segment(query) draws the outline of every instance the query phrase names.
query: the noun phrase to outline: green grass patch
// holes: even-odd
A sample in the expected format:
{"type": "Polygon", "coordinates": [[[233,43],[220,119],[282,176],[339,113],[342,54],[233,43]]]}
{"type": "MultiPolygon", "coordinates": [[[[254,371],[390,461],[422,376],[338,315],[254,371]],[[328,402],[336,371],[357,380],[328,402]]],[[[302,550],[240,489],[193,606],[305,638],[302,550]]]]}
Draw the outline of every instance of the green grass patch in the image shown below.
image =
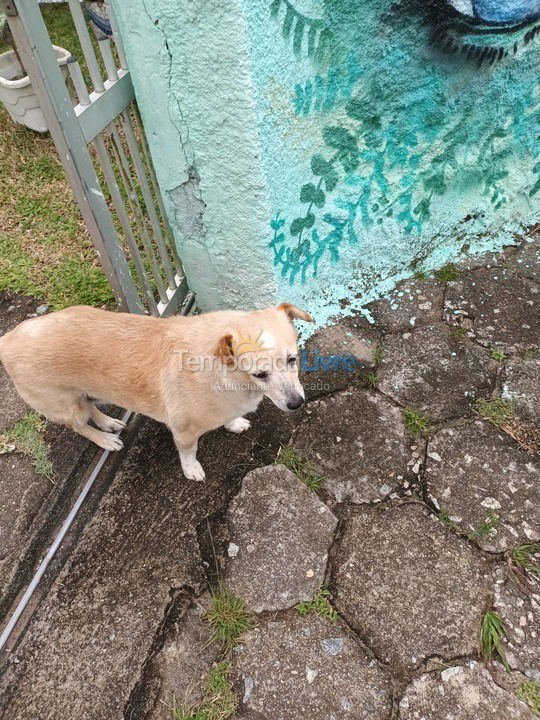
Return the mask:
{"type": "Polygon", "coordinates": [[[384,353],[384,349],[382,344],[378,344],[375,350],[374,357],[375,363],[378,364],[380,363],[383,357],[384,353]]]}
{"type": "Polygon", "coordinates": [[[441,522],[450,529],[472,540],[490,535],[493,530],[497,527],[499,521],[499,517],[494,511],[490,509],[484,521],[474,530],[470,531],[462,527],[451,518],[447,512],[441,509],[438,516],[441,522]]]}
{"type": "Polygon", "coordinates": [[[460,533],[464,532],[460,526],[453,520],[451,518],[448,513],[441,509],[438,516],[441,522],[446,526],[456,532],[460,533]]]}
{"type": "Polygon", "coordinates": [[[275,462],[284,465],[298,477],[300,481],[304,483],[312,492],[316,492],[322,488],[323,479],[316,469],[309,461],[304,459],[299,451],[293,445],[281,446],[275,462]]]}
{"type": "Polygon", "coordinates": [[[492,348],[490,352],[491,359],[501,362],[505,359],[506,355],[503,351],[495,348],[492,348]]]}
{"type": "MultiPolygon", "coordinates": [[[[82,303],[98,306],[114,304],[114,298],[101,268],[97,254],[84,224],[50,135],[36,133],[12,121],[4,107],[0,104],[0,153],[2,160],[0,167],[0,195],[3,200],[0,206],[0,289],[41,298],[54,309],[82,303]]],[[[82,56],[81,47],[66,3],[45,4],[40,7],[53,43],[67,49],[79,60],[82,56]]]]}
{"type": "Polygon", "coordinates": [[[455,328],[454,326],[454,334],[458,339],[462,339],[466,337],[467,337],[467,329],[464,327],[460,326],[456,326],[455,328]]]}
{"type": "Polygon", "coordinates": [[[211,604],[208,614],[208,619],[213,630],[212,640],[219,642],[225,653],[229,654],[240,641],[243,634],[254,627],[252,615],[247,611],[244,601],[228,590],[224,585],[220,584],[216,590],[212,593],[211,604]]]}
{"type": "Polygon", "coordinates": [[[185,703],[179,704],[173,698],[172,711],[172,720],[225,720],[234,714],[238,704],[232,688],[232,682],[230,678],[230,663],[223,661],[212,669],[208,677],[203,697],[200,703],[189,705],[185,703]]]}
{"type": "Polygon", "coordinates": [[[374,373],[369,373],[365,375],[366,379],[366,380],[369,387],[376,388],[378,383],[378,378],[376,374],[374,373]]]}
{"type": "Polygon", "coordinates": [[[506,657],[503,644],[503,640],[506,636],[504,625],[500,615],[494,611],[487,611],[484,615],[482,619],[480,638],[483,657],[490,662],[496,653],[501,660],[506,670],[510,670],[506,657]]]}
{"type": "Polygon", "coordinates": [[[431,423],[430,418],[424,413],[412,407],[409,407],[402,410],[405,425],[409,431],[418,436],[424,436],[428,434],[430,429],[431,423]]]}
{"type": "Polygon", "coordinates": [[[510,557],[514,563],[528,572],[534,574],[540,575],[540,566],[535,557],[540,554],[540,542],[537,543],[525,544],[516,548],[511,552],[510,557]]]}
{"type": "Polygon", "coordinates": [[[50,479],[54,476],[53,467],[48,455],[49,449],[43,438],[46,427],[46,422],[41,416],[32,411],[27,413],[9,430],[3,435],[0,445],[5,452],[9,446],[14,445],[18,451],[28,456],[36,472],[40,475],[50,479]]]}
{"type": "Polygon", "coordinates": [[[515,402],[511,400],[501,399],[487,399],[479,398],[474,405],[474,410],[479,416],[495,425],[499,427],[515,419],[515,402]]]}
{"type": "Polygon", "coordinates": [[[486,518],[480,526],[472,533],[471,537],[485,537],[491,534],[493,530],[497,527],[499,520],[498,516],[494,510],[490,509],[486,518]]]}
{"type": "Polygon", "coordinates": [[[458,280],[460,276],[460,273],[453,263],[447,263],[442,267],[438,270],[434,272],[434,276],[441,282],[444,283],[458,280]]]}
{"type": "Polygon", "coordinates": [[[323,586],[321,586],[314,597],[311,601],[303,602],[296,605],[295,608],[300,615],[305,616],[311,613],[313,613],[334,623],[337,621],[338,616],[338,612],[332,605],[330,601],[332,596],[329,590],[323,586]]]}
{"type": "Polygon", "coordinates": [[[523,701],[530,707],[534,714],[540,717],[540,682],[532,680],[525,680],[516,690],[516,696],[523,701]]]}
{"type": "Polygon", "coordinates": [[[526,360],[531,360],[535,359],[540,356],[540,349],[536,347],[530,347],[532,348],[527,348],[523,353],[523,359],[526,360]]]}

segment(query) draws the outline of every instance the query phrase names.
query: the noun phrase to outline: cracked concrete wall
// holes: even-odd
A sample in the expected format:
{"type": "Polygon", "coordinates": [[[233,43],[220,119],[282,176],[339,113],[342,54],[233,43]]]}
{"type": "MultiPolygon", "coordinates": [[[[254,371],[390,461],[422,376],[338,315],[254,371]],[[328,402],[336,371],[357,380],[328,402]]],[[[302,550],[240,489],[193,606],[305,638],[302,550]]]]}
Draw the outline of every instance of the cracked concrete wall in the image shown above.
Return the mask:
{"type": "Polygon", "coordinates": [[[498,249],[537,222],[540,209],[540,88],[537,69],[540,58],[540,1],[374,0],[219,0],[134,0],[124,6],[115,0],[142,113],[168,210],[188,272],[202,307],[248,307],[285,299],[307,309],[320,325],[362,307],[417,271],[429,272],[462,254],[498,249]]]}
{"type": "Polygon", "coordinates": [[[196,292],[198,305],[204,310],[263,307],[278,302],[277,287],[272,269],[272,257],[264,230],[270,211],[260,160],[260,147],[245,25],[242,20],[241,3],[212,0],[200,3],[189,0],[132,0],[128,3],[113,1],[124,43],[136,93],[166,210],[191,287],[196,292]]]}

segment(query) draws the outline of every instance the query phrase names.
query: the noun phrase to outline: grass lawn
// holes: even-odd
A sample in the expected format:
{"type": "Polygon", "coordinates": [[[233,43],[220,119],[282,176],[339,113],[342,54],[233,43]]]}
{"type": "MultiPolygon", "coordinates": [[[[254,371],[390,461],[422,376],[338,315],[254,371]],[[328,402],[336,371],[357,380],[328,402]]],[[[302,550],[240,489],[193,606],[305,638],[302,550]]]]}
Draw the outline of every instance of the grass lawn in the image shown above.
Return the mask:
{"type": "MultiPolygon", "coordinates": [[[[113,296],[102,270],[52,142],[48,135],[41,135],[13,122],[4,107],[0,105],[0,253],[0,289],[36,296],[55,309],[77,304],[89,304],[98,306],[113,303],[113,296]]],[[[42,7],[53,43],[63,46],[78,56],[80,51],[78,40],[71,22],[67,4],[42,7]]],[[[7,50],[5,46],[0,48],[0,52],[7,50]]]]}

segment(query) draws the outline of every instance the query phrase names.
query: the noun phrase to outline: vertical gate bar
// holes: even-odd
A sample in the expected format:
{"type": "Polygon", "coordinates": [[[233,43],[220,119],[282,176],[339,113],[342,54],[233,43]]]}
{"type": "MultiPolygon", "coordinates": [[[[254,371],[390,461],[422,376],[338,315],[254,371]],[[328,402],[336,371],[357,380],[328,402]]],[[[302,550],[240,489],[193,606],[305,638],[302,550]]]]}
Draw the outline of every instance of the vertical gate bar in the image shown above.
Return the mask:
{"type": "Polygon", "coordinates": [[[85,82],[82,73],[79,62],[71,55],[67,62],[68,69],[70,74],[79,104],[83,106],[87,106],[91,104],[91,102],[85,82]]]}
{"type": "Polygon", "coordinates": [[[73,105],[59,68],[37,0],[9,0],[17,9],[17,14],[7,18],[17,48],[30,79],[65,171],[105,272],[121,308],[133,312],[144,312],[124,254],[117,240],[117,234],[78,121],[73,109],[73,105]]]}
{"type": "Polygon", "coordinates": [[[94,90],[99,93],[104,91],[104,83],[91,40],[89,32],[79,0],[68,0],[69,6],[78,36],[80,41],[83,54],[94,86],[94,90]]]}
{"type": "Polygon", "coordinates": [[[93,143],[109,189],[111,194],[112,201],[115,208],[127,242],[130,250],[131,257],[134,263],[139,277],[144,287],[150,310],[153,315],[157,315],[158,311],[152,289],[149,283],[141,256],[124,206],[113,169],[102,137],[99,135],[94,138],[93,143]]]}
{"type": "Polygon", "coordinates": [[[106,6],[109,19],[111,25],[112,35],[118,55],[120,66],[124,71],[128,69],[127,61],[123,42],[119,32],[115,15],[111,3],[106,0],[105,4],[106,6]]]}
{"type": "Polygon", "coordinates": [[[168,300],[165,287],[148,232],[145,219],[142,212],[136,191],[122,146],[121,140],[114,124],[111,124],[107,129],[111,137],[111,148],[113,153],[125,188],[130,209],[134,215],[137,226],[145,248],[145,253],[152,269],[152,274],[157,287],[161,302],[166,304],[168,300]]]}
{"type": "Polygon", "coordinates": [[[161,259],[163,263],[166,275],[169,285],[173,290],[176,286],[176,283],[173,270],[168,253],[165,247],[163,236],[159,220],[157,215],[145,170],[140,158],[139,149],[128,112],[124,111],[120,114],[123,121],[122,125],[126,134],[126,138],[131,157],[133,162],[151,223],[161,259]]]}
{"type": "Polygon", "coordinates": [[[164,206],[163,201],[157,180],[146,139],[141,117],[136,102],[133,105],[133,112],[136,124],[138,129],[144,156],[151,181],[155,197],[156,197],[162,220],[165,226],[169,240],[169,244],[171,249],[175,266],[177,273],[180,277],[184,277],[184,271],[176,246],[164,206]]]}
{"type": "Polygon", "coordinates": [[[98,45],[105,67],[109,81],[114,82],[118,80],[118,75],[116,66],[112,52],[110,42],[108,38],[98,40],[98,45]]]}

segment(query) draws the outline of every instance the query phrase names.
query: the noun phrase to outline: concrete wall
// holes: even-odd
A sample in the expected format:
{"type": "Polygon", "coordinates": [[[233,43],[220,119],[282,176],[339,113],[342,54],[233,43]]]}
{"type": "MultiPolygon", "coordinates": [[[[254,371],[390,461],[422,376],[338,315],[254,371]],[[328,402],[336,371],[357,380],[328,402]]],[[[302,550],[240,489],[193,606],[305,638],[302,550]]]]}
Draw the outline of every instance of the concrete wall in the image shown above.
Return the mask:
{"type": "Polygon", "coordinates": [[[499,247],[540,218],[540,97],[538,75],[540,49],[540,0],[204,0],[134,0],[125,4],[115,1],[156,166],[183,256],[204,307],[255,306],[286,299],[311,310],[321,325],[339,312],[343,300],[356,309],[415,271],[433,269],[462,252],[499,247]]]}

